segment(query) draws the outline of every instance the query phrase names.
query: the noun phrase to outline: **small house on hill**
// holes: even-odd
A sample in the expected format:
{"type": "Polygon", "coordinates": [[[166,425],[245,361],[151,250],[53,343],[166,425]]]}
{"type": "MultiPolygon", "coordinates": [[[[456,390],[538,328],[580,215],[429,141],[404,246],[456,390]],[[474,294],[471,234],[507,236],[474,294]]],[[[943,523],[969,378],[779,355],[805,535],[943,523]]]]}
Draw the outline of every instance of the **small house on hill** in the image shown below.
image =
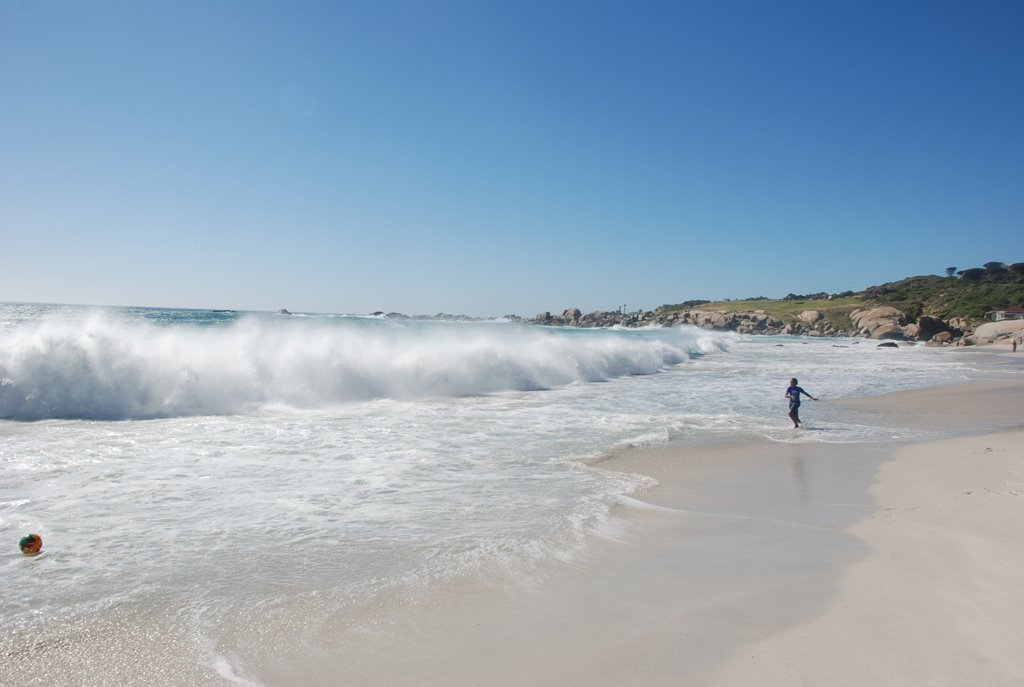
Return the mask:
{"type": "Polygon", "coordinates": [[[1020,306],[1011,306],[1003,309],[991,311],[985,313],[985,318],[991,320],[999,321],[1004,320],[1011,320],[1024,319],[1024,307],[1020,306]]]}

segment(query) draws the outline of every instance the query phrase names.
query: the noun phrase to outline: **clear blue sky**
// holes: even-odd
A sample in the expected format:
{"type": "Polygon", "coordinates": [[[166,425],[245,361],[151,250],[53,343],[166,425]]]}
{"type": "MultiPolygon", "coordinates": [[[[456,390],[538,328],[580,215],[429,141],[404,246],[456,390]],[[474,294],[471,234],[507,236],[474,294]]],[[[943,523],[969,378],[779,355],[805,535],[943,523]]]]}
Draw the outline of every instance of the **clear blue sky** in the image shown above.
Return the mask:
{"type": "Polygon", "coordinates": [[[681,0],[671,2],[367,0],[347,2],[0,0],[0,300],[363,313],[373,310],[531,316],[542,310],[644,308],[688,300],[858,289],[908,276],[1024,259],[1024,2],[681,0]]]}

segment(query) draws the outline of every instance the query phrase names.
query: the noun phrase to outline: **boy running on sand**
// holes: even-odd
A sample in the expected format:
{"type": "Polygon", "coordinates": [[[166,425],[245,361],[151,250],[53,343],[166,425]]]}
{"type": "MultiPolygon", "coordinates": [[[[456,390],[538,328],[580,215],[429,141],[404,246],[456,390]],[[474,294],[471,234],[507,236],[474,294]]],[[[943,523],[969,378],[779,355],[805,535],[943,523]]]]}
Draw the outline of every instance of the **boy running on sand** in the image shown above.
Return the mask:
{"type": "Polygon", "coordinates": [[[800,424],[799,413],[799,408],[801,403],[800,396],[802,394],[813,400],[817,401],[818,399],[814,397],[798,386],[798,381],[795,377],[790,380],[790,386],[786,389],[785,396],[789,401],[789,417],[794,423],[794,428],[799,428],[800,424]]]}

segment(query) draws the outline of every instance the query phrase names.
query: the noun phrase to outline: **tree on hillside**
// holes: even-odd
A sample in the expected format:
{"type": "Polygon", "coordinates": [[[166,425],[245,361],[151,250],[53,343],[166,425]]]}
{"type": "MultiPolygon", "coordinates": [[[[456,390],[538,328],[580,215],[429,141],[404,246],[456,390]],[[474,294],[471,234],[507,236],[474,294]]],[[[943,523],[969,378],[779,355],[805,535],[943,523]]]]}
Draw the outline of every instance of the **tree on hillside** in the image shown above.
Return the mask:
{"type": "Polygon", "coordinates": [[[994,261],[988,262],[983,265],[985,270],[991,273],[995,273],[1004,272],[1006,268],[1005,264],[1001,262],[994,261]]]}
{"type": "Polygon", "coordinates": [[[1020,275],[1024,275],[1024,263],[1014,263],[1009,265],[1008,264],[1008,269],[1013,272],[1020,275]]]}
{"type": "Polygon", "coordinates": [[[971,281],[978,281],[986,274],[986,270],[981,268],[971,268],[964,270],[959,270],[956,274],[971,281]]]}
{"type": "Polygon", "coordinates": [[[956,274],[957,267],[953,266],[951,267],[947,267],[945,271],[946,271],[946,275],[951,278],[954,278],[955,272],[956,274]]]}

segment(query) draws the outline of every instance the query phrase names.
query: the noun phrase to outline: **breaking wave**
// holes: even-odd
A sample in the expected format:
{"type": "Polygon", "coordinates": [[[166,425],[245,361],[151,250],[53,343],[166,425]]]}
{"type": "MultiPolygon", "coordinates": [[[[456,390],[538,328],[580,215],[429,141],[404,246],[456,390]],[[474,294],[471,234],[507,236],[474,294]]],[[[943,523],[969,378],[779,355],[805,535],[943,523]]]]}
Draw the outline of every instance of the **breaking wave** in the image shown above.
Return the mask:
{"type": "Polygon", "coordinates": [[[402,323],[354,318],[327,320],[247,317],[219,326],[159,325],[99,313],[77,321],[53,317],[0,331],[0,417],[10,419],[138,419],[246,413],[268,404],[313,408],[378,399],[410,400],[546,389],[573,384],[600,382],[623,376],[653,374],[705,352],[723,348],[728,336],[687,329],[628,331],[550,329],[510,323],[402,323]]]}

